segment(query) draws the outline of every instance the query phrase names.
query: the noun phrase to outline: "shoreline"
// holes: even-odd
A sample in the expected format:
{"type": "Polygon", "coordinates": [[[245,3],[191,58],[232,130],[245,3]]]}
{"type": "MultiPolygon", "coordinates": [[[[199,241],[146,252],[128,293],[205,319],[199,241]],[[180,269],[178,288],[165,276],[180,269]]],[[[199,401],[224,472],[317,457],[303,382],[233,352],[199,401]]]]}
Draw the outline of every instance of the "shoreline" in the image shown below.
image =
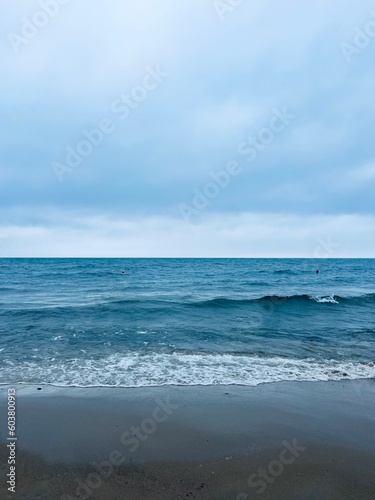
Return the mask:
{"type": "Polygon", "coordinates": [[[2,382],[0,384],[0,390],[10,387],[14,387],[19,391],[30,394],[34,394],[34,390],[38,388],[64,390],[118,390],[137,390],[179,388],[229,388],[234,387],[254,389],[260,386],[269,386],[279,384],[310,384],[339,383],[352,383],[354,384],[368,381],[375,383],[375,364],[374,367],[374,377],[349,378],[333,379],[325,380],[321,379],[313,380],[303,379],[299,380],[295,379],[290,380],[286,379],[282,380],[264,381],[259,382],[253,385],[241,383],[236,383],[228,384],[222,383],[208,384],[177,384],[173,383],[169,384],[157,385],[124,386],[120,385],[103,385],[99,384],[91,385],[67,385],[44,382],[38,383],[32,383],[18,382],[13,384],[2,382]]]}
{"type": "Polygon", "coordinates": [[[244,498],[309,498],[313,499],[374,498],[375,436],[375,380],[366,380],[319,382],[278,382],[253,386],[174,386],[131,388],[86,388],[24,385],[0,386],[0,402],[3,409],[7,387],[16,387],[17,435],[17,494],[8,494],[5,489],[4,444],[6,435],[5,418],[0,419],[1,498],[42,498],[55,499],[86,498],[75,494],[80,484],[91,490],[89,498],[132,498],[136,499],[215,498],[244,498]],[[258,477],[258,471],[271,466],[271,474],[262,479],[258,477]],[[88,486],[87,478],[91,478],[91,485],[100,484],[97,488],[88,486]],[[281,461],[285,455],[288,464],[281,461]]]}

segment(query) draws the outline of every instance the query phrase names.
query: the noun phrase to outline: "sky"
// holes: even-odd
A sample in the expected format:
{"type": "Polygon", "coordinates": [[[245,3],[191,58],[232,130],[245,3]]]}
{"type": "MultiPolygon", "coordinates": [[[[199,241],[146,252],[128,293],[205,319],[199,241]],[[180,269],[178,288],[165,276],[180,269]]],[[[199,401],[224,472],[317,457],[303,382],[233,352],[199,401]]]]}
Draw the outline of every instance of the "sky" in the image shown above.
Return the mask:
{"type": "Polygon", "coordinates": [[[375,102],[374,98],[375,8],[373,1],[325,0],[285,0],[277,4],[274,0],[110,0],[22,0],[1,3],[0,52],[0,257],[375,257],[375,161],[374,156],[375,102]]]}

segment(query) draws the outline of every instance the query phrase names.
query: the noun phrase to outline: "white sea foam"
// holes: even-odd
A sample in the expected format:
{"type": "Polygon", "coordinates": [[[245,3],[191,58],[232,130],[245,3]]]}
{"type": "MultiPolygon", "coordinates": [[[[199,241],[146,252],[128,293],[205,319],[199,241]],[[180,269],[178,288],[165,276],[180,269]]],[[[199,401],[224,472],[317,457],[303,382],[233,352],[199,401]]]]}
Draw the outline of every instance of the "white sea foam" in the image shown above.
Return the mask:
{"type": "Polygon", "coordinates": [[[330,295],[332,296],[324,297],[320,297],[310,296],[310,299],[314,300],[315,302],[322,303],[332,303],[336,304],[340,303],[336,300],[334,295],[330,295]]]}
{"type": "Polygon", "coordinates": [[[355,362],[331,360],[319,361],[312,359],[297,360],[277,357],[263,358],[254,356],[206,354],[154,354],[144,355],[127,353],[112,355],[102,359],[74,359],[63,362],[51,361],[47,364],[25,363],[21,365],[7,365],[1,372],[0,383],[42,383],[63,386],[78,386],[82,387],[99,386],[135,387],[146,386],[183,385],[242,385],[253,386],[263,383],[282,381],[324,381],[350,379],[375,378],[375,364],[371,362],[355,362]]]}

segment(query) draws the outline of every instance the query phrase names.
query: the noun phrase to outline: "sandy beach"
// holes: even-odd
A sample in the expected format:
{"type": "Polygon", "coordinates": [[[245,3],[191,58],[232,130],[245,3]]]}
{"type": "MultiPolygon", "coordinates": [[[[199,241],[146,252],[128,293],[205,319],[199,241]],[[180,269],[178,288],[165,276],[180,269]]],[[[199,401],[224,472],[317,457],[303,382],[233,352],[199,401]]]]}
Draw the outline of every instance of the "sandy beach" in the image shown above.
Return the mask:
{"type": "MultiPolygon", "coordinates": [[[[72,498],[119,499],[175,499],[182,498],[243,500],[247,498],[281,499],[373,499],[375,495],[373,475],[375,463],[375,385],[373,381],[347,381],[343,382],[308,382],[267,384],[256,387],[163,387],[130,389],[118,388],[60,388],[44,386],[17,386],[17,426],[16,495],[7,491],[6,482],[8,449],[5,444],[6,430],[2,417],[1,438],[1,498],[68,500],[72,498]]],[[[7,387],[3,386],[0,391],[1,407],[5,406],[7,387]]]]}

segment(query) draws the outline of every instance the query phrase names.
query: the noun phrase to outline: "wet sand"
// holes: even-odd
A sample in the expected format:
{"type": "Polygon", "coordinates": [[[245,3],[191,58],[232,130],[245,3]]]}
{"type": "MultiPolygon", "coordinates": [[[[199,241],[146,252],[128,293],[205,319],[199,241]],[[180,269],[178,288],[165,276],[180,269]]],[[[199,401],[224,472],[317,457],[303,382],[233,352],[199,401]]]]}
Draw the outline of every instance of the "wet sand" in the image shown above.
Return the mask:
{"type": "Polygon", "coordinates": [[[88,389],[26,386],[17,387],[17,463],[16,494],[7,492],[6,476],[8,472],[6,440],[6,387],[0,387],[1,418],[0,423],[0,498],[41,499],[156,499],[175,499],[182,498],[243,500],[247,498],[282,499],[375,499],[375,381],[368,380],[351,382],[293,382],[269,384],[253,387],[172,387],[121,389],[92,388],[88,389]]]}

